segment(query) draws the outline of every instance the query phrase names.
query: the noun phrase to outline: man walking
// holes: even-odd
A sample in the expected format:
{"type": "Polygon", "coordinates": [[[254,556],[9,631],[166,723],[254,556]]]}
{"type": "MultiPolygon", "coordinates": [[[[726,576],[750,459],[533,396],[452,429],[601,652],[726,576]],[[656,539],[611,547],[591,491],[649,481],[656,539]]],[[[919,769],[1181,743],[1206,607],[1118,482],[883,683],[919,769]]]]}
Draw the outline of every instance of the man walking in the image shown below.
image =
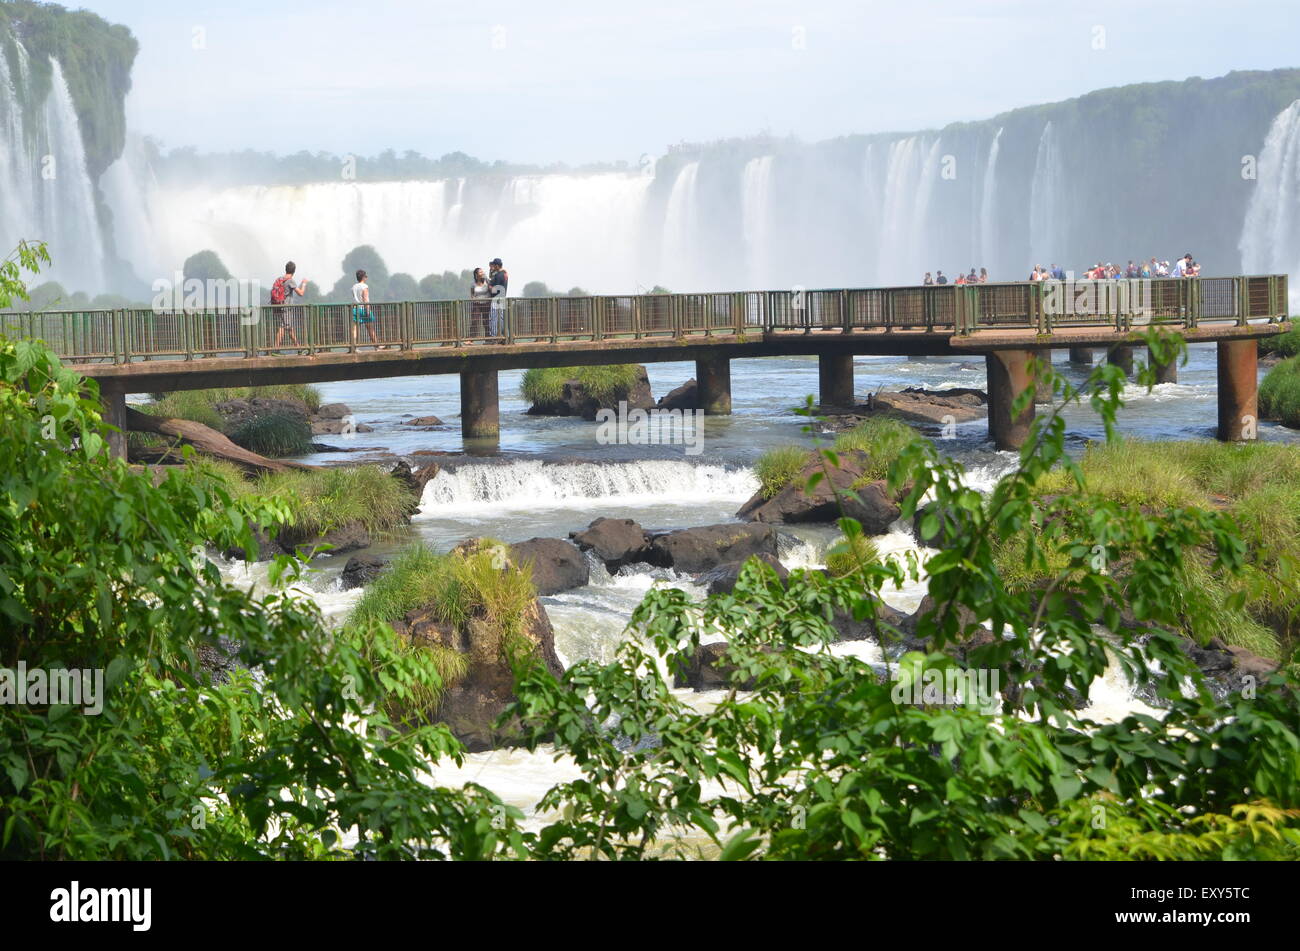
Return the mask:
{"type": "Polygon", "coordinates": [[[491,291],[491,305],[488,332],[490,337],[499,338],[495,342],[504,344],[506,304],[506,299],[508,284],[508,274],[498,256],[489,263],[489,284],[491,291]]]}
{"type": "Polygon", "coordinates": [[[270,302],[280,313],[280,322],[273,349],[279,350],[286,332],[295,347],[301,348],[303,353],[307,352],[298,339],[296,333],[296,313],[299,308],[288,306],[293,295],[304,296],[308,282],[304,279],[300,281],[295,279],[296,265],[292,260],[285,264],[285,273],[275,281],[270,293],[270,302]]]}

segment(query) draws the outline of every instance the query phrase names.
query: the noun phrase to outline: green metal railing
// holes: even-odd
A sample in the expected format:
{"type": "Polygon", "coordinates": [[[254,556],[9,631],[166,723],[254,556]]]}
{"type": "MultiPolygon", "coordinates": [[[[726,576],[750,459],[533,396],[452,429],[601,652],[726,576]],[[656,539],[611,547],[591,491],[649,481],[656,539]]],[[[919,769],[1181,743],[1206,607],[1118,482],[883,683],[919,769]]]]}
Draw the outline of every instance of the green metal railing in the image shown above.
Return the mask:
{"type": "Polygon", "coordinates": [[[1287,319],[1287,275],[1182,279],[1115,280],[869,288],[531,298],[507,298],[498,309],[485,301],[407,301],[369,304],[374,323],[356,324],[351,303],[213,308],[95,310],[0,314],[0,329],[11,335],[43,339],[67,362],[105,363],[257,356],[273,351],[352,352],[373,347],[366,326],[373,328],[378,346],[407,350],[524,343],[805,333],[912,332],[970,335],[983,331],[1032,330],[1039,335],[1076,327],[1107,327],[1121,332],[1152,323],[1192,329],[1201,325],[1287,319]]]}

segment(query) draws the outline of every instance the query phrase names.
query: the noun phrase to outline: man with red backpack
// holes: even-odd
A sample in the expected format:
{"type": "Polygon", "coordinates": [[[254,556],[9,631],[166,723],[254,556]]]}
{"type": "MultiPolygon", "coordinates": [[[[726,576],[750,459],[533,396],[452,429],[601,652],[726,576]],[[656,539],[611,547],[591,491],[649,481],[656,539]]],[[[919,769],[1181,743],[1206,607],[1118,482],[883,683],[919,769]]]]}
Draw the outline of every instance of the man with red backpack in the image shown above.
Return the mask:
{"type": "Polygon", "coordinates": [[[308,352],[297,339],[295,321],[297,307],[287,306],[293,294],[301,296],[305,294],[308,281],[304,279],[299,281],[294,278],[296,264],[290,260],[285,266],[285,274],[275,280],[270,293],[270,304],[278,309],[280,316],[280,323],[273,349],[277,350],[281,347],[283,338],[286,331],[295,347],[300,348],[303,354],[308,352]]]}

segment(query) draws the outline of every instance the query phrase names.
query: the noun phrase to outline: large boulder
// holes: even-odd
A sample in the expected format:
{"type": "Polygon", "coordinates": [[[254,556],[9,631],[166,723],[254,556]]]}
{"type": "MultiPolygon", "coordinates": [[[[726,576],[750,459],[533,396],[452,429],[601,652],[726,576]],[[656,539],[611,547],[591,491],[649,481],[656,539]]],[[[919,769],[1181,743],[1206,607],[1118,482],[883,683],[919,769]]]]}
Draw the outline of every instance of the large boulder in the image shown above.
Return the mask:
{"type": "Polygon", "coordinates": [[[406,485],[418,500],[422,497],[425,485],[439,474],[441,467],[436,463],[431,463],[417,469],[404,461],[398,461],[390,471],[390,475],[402,482],[406,485]]]}
{"type": "Polygon", "coordinates": [[[770,499],[765,499],[760,489],[735,515],[743,520],[776,524],[830,523],[845,515],[857,519],[868,535],[884,534],[901,513],[900,507],[883,480],[872,481],[854,491],[851,487],[861,479],[870,461],[865,450],[838,453],[840,466],[829,468],[829,477],[821,479],[810,494],[806,490],[807,479],[814,473],[822,471],[823,458],[813,452],[801,472],[770,499]],[[849,492],[857,492],[855,499],[849,492]]]}
{"type": "Polygon", "coordinates": [[[628,519],[616,519],[601,517],[593,521],[587,529],[570,533],[570,537],[582,551],[589,550],[604,563],[607,569],[612,572],[625,565],[649,561],[651,553],[645,530],[635,521],[628,519]]]}
{"type": "Polygon", "coordinates": [[[371,556],[357,555],[349,558],[340,576],[341,583],[344,590],[349,590],[361,587],[373,581],[382,571],[387,562],[383,559],[371,556]]]}
{"type": "Polygon", "coordinates": [[[775,554],[761,552],[750,559],[725,563],[705,572],[696,579],[696,583],[706,587],[708,595],[731,593],[734,589],[741,570],[750,560],[756,559],[765,563],[774,569],[779,580],[783,582],[788,578],[789,572],[781,563],[775,554]]]}
{"type": "MultiPolygon", "coordinates": [[[[564,381],[559,399],[552,402],[536,403],[526,411],[530,415],[578,416],[588,420],[595,420],[599,409],[617,409],[618,400],[612,401],[612,405],[604,405],[586,391],[584,386],[577,378],[564,381]]],[[[642,364],[636,367],[636,378],[625,398],[627,408],[648,410],[655,407],[646,369],[642,364]]]]}
{"type": "Polygon", "coordinates": [[[510,546],[510,558],[515,564],[532,563],[532,580],[539,596],[548,596],[588,584],[590,579],[590,569],[584,556],[577,546],[566,540],[555,538],[534,538],[510,546]]]}
{"type": "Polygon", "coordinates": [[[255,418],[268,415],[282,415],[299,418],[306,423],[312,415],[306,404],[294,398],[259,397],[243,398],[226,400],[215,404],[214,409],[222,419],[225,431],[229,432],[255,418]]]}
{"type": "Polygon", "coordinates": [[[664,409],[694,410],[700,408],[697,381],[692,378],[685,383],[675,388],[658,400],[657,408],[664,409]]]}
{"type": "Polygon", "coordinates": [[[304,557],[311,548],[323,545],[331,546],[329,554],[337,555],[371,547],[372,537],[364,525],[358,521],[349,521],[333,528],[322,534],[315,534],[296,526],[283,526],[275,538],[278,543],[286,552],[295,552],[304,557]]]}
{"type": "Polygon", "coordinates": [[[985,416],[983,393],[967,390],[951,395],[946,391],[931,391],[910,389],[899,392],[884,391],[870,395],[868,404],[872,412],[887,411],[904,419],[942,425],[952,422],[965,422],[985,416]]]}
{"type": "MultiPolygon", "coordinates": [[[[496,723],[506,706],[514,700],[514,676],[507,650],[511,646],[502,630],[481,617],[471,617],[461,625],[453,625],[440,619],[429,605],[413,610],[393,625],[394,629],[415,642],[453,650],[465,656],[468,669],[461,679],[445,686],[436,715],[470,751],[483,751],[516,742],[520,737],[518,723],[512,722],[499,727],[496,723]]],[[[563,672],[563,667],[554,648],[554,632],[544,607],[534,599],[525,610],[521,632],[534,660],[558,678],[563,672]]]]}
{"type": "Polygon", "coordinates": [[[732,523],[677,530],[650,536],[650,562],[661,567],[670,567],[681,572],[694,574],[704,572],[729,562],[742,562],[754,555],[767,554],[777,558],[777,533],[770,525],[732,523]]]}

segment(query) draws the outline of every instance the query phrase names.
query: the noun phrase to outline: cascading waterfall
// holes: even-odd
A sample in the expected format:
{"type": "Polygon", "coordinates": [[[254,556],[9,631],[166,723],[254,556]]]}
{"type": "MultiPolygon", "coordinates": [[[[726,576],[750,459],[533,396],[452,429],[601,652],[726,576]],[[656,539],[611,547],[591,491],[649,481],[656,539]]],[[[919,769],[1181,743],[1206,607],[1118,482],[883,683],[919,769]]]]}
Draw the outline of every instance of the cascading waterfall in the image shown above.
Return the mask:
{"type": "Polygon", "coordinates": [[[999,273],[999,253],[997,219],[998,215],[997,198],[997,164],[1003,128],[999,128],[992,140],[984,170],[978,218],[979,232],[979,258],[982,266],[987,268],[991,273],[999,273]]]}
{"type": "Polygon", "coordinates": [[[1023,270],[1027,271],[1029,266],[1040,264],[1046,267],[1061,257],[1062,172],[1060,150],[1052,120],[1047,120],[1038,144],[1030,193],[1029,247],[1032,260],[1023,270]]]}
{"type": "Polygon", "coordinates": [[[51,59],[51,89],[42,104],[30,103],[31,69],[24,45],[15,43],[17,70],[13,69],[6,55],[0,50],[0,121],[5,143],[0,162],[0,194],[5,212],[0,218],[0,254],[8,253],[19,239],[48,241],[53,263],[42,276],[62,282],[69,289],[104,290],[106,253],[100,229],[93,183],[87,171],[86,155],[79,122],[59,61],[51,59]]]}
{"type": "Polygon", "coordinates": [[[697,160],[682,167],[675,180],[665,209],[660,250],[659,267],[663,278],[659,283],[675,284],[679,287],[688,281],[688,277],[694,269],[693,250],[697,219],[697,202],[696,187],[699,165],[697,160]]]}
{"type": "Polygon", "coordinates": [[[770,272],[766,257],[771,242],[770,227],[771,218],[770,191],[772,155],[749,160],[744,167],[742,190],[742,222],[750,286],[759,287],[768,277],[770,272]]]}
{"type": "Polygon", "coordinates": [[[532,460],[496,465],[462,465],[453,470],[444,470],[426,484],[418,518],[426,519],[477,511],[499,512],[504,509],[531,510],[548,507],[589,507],[594,500],[623,504],[663,504],[675,499],[696,501],[706,499],[745,501],[759,486],[751,470],[670,460],[652,460],[618,463],[548,463],[532,460]]]}
{"type": "MultiPolygon", "coordinates": [[[[1258,160],[1254,192],[1248,206],[1239,247],[1245,273],[1300,272],[1300,193],[1300,99],[1281,111],[1273,121],[1258,160]]],[[[1295,310],[1300,304],[1300,281],[1290,281],[1290,307],[1295,310]]]]}

